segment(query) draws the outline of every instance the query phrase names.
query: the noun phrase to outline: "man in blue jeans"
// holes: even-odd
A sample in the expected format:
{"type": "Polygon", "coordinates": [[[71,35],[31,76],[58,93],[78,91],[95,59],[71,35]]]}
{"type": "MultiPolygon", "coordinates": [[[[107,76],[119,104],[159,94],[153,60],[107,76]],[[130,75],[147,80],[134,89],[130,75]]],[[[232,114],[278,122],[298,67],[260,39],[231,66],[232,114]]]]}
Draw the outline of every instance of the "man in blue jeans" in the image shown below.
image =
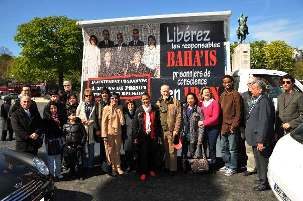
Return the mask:
{"type": "Polygon", "coordinates": [[[225,75],[222,80],[223,82],[224,91],[220,97],[219,103],[222,112],[221,139],[222,151],[223,159],[226,165],[219,170],[224,172],[226,176],[231,176],[237,172],[238,160],[238,149],[239,129],[241,117],[241,106],[242,102],[241,99],[241,95],[236,91],[235,91],[233,86],[234,82],[233,77],[229,75],[225,75]]]}

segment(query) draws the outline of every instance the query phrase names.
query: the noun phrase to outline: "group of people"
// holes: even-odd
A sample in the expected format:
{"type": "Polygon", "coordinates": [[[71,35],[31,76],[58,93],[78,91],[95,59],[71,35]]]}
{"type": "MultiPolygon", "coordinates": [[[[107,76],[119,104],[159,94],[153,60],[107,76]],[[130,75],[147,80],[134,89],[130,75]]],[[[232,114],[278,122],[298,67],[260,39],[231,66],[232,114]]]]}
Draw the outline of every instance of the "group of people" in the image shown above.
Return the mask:
{"type": "Polygon", "coordinates": [[[207,157],[209,166],[215,168],[219,161],[216,153],[218,149],[216,140],[220,141],[224,166],[218,170],[228,176],[232,176],[245,167],[244,177],[257,173],[258,177],[258,183],[253,189],[257,191],[262,191],[268,189],[267,170],[268,160],[275,144],[280,137],[288,133],[303,122],[303,94],[294,90],[294,78],[289,75],[282,76],[281,83],[284,91],[278,98],[277,111],[267,93],[267,85],[262,79],[252,76],[248,81],[248,91],[241,94],[234,89],[234,80],[232,76],[225,75],[222,80],[224,90],[217,101],[213,96],[210,87],[203,87],[198,96],[194,93],[187,93],[185,99],[182,103],[171,96],[169,86],[165,84],[160,87],[160,96],[155,105],[151,104],[151,97],[148,93],[141,95],[141,105],[137,108],[134,100],[126,100],[123,107],[120,103],[119,94],[110,92],[107,88],[102,88],[100,100],[95,100],[91,89],[84,89],[83,99],[79,104],[76,94],[69,93],[65,102],[61,102],[56,92],[50,94],[50,101],[45,107],[42,120],[37,109],[35,102],[30,99],[30,95],[22,92],[18,109],[11,114],[12,127],[16,135],[16,150],[37,154],[38,149],[41,145],[41,137],[43,133],[49,159],[48,163],[52,174],[56,177],[61,177],[62,165],[69,169],[71,174],[78,173],[83,176],[83,170],[91,171],[94,166],[95,152],[95,143],[100,143],[100,157],[103,170],[114,176],[121,175],[132,170],[137,170],[140,181],[144,181],[150,176],[155,176],[162,168],[171,175],[175,175],[179,170],[186,172],[191,171],[190,166],[186,165],[189,159],[199,159],[207,157]],[[182,153],[180,157],[176,156],[178,151],[182,153]],[[182,144],[182,148],[178,145],[182,144]]]}
{"type": "Polygon", "coordinates": [[[89,44],[85,46],[84,51],[83,63],[84,69],[84,80],[91,78],[113,76],[118,76],[133,74],[151,74],[156,77],[160,77],[160,48],[156,41],[156,37],[150,34],[147,38],[147,45],[145,45],[143,41],[140,40],[139,29],[136,28],[132,30],[132,39],[129,43],[125,43],[122,31],[117,33],[117,43],[115,44],[110,38],[109,30],[105,29],[102,32],[103,40],[99,41],[96,35],[91,35],[89,38],[89,44]]]}

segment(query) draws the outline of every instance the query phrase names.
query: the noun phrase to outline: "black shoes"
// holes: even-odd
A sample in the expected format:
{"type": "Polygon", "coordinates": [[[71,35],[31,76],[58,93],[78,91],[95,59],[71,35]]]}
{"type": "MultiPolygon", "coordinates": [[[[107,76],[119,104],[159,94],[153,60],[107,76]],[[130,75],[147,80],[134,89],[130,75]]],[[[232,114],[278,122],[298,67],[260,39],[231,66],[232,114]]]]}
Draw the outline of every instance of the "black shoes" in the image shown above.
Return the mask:
{"type": "Polygon", "coordinates": [[[243,174],[243,176],[249,176],[255,174],[256,174],[256,172],[244,171],[243,174]]]}
{"type": "Polygon", "coordinates": [[[254,187],[253,188],[254,191],[265,191],[270,189],[269,185],[260,184],[254,187]]]}

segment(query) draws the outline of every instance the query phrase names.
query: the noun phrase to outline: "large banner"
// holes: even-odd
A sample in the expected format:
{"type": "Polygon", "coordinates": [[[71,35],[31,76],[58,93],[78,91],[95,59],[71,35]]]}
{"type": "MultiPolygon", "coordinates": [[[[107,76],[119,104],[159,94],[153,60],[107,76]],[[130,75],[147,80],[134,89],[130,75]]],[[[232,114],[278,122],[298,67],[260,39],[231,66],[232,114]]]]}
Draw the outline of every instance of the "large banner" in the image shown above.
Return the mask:
{"type": "Polygon", "coordinates": [[[203,22],[181,23],[170,23],[160,24],[161,60],[160,64],[161,68],[161,78],[169,77],[176,82],[178,86],[207,86],[216,84],[218,77],[223,77],[225,69],[224,34],[224,25],[223,21],[214,22],[203,22]]]}
{"type": "Polygon", "coordinates": [[[190,91],[198,93],[201,88],[205,86],[213,86],[214,92],[217,91],[221,78],[225,72],[225,50],[224,46],[225,38],[223,21],[204,21],[202,22],[155,23],[124,25],[93,26],[83,28],[84,47],[83,52],[82,76],[83,86],[91,88],[96,96],[100,96],[100,90],[104,87],[109,88],[111,92],[116,92],[120,94],[122,99],[139,99],[141,95],[145,92],[151,93],[153,100],[158,97],[161,84],[169,84],[172,89],[171,93],[179,99],[183,99],[186,94],[190,91]]]}

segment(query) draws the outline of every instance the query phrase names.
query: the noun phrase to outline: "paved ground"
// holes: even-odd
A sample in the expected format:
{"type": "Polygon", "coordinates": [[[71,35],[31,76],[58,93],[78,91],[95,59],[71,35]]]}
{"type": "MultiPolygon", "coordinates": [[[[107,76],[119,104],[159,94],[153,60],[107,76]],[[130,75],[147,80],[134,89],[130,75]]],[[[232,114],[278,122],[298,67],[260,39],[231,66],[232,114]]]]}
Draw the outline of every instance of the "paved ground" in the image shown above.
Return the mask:
{"type": "MultiPolygon", "coordinates": [[[[173,177],[162,174],[154,178],[150,178],[147,182],[143,183],[138,180],[138,176],[134,173],[120,177],[112,177],[102,174],[99,167],[96,167],[89,177],[83,181],[77,180],[56,182],[56,187],[58,188],[57,195],[57,200],[90,201],[90,200],[99,201],[189,201],[193,200],[206,201],[255,201],[259,200],[272,201],[276,200],[271,190],[263,192],[256,192],[252,191],[256,177],[254,176],[245,177],[241,174],[237,174],[231,177],[227,177],[218,172],[206,174],[180,174],[173,177]]],[[[0,147],[14,147],[14,141],[10,142],[0,142],[0,147]]],[[[38,103],[39,110],[41,111],[45,103],[38,103]]],[[[42,147],[40,151],[40,156],[46,157],[42,147]]]]}

